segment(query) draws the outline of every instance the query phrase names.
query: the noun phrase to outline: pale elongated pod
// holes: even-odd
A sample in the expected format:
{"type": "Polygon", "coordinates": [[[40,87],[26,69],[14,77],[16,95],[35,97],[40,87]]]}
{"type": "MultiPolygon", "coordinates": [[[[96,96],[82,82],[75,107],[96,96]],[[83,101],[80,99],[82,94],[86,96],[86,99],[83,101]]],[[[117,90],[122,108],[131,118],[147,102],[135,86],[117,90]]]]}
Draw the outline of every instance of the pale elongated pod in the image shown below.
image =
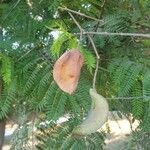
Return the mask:
{"type": "Polygon", "coordinates": [[[106,122],[108,115],[109,108],[108,105],[107,100],[102,96],[95,91],[97,90],[92,89],[91,88],[89,92],[92,100],[91,110],[89,112],[87,117],[79,126],[75,127],[72,133],[73,136],[85,136],[92,133],[96,132],[99,128],[101,128],[104,123],[106,122]]]}

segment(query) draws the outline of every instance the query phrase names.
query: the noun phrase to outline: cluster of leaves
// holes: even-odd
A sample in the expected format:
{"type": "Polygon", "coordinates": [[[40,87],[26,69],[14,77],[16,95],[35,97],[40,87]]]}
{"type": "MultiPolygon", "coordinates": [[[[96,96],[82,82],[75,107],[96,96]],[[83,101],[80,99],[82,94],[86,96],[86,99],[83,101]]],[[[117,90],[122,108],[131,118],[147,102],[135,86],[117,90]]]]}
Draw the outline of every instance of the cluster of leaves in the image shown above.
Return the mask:
{"type": "Polygon", "coordinates": [[[74,126],[77,122],[75,123],[74,119],[69,119],[68,121],[64,123],[56,124],[51,122],[47,127],[39,127],[40,134],[37,135],[38,140],[39,138],[40,143],[38,143],[37,148],[41,150],[44,150],[49,148],[50,146],[52,150],[53,149],[61,149],[65,150],[72,149],[70,150],[81,149],[89,149],[94,150],[103,149],[104,145],[103,141],[106,134],[97,132],[90,135],[85,138],[86,137],[73,137],[71,134],[72,131],[74,126]]]}
{"type": "Polygon", "coordinates": [[[6,85],[9,85],[11,81],[12,68],[13,68],[11,61],[9,57],[1,53],[0,54],[0,69],[1,67],[0,72],[0,76],[2,76],[3,80],[6,85]]]}
{"type": "Polygon", "coordinates": [[[2,53],[0,53],[0,119],[2,119],[6,117],[12,108],[12,104],[15,98],[16,89],[15,84],[15,78],[14,80],[12,79],[13,69],[13,65],[9,57],[6,55],[2,53]]]}

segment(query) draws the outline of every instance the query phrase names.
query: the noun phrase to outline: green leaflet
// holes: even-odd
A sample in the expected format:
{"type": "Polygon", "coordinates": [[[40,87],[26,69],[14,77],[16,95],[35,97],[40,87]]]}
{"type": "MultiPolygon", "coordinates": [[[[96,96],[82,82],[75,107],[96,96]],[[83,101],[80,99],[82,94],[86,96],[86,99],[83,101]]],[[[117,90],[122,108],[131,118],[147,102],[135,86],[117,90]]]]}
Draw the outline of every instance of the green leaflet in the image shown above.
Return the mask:
{"type": "Polygon", "coordinates": [[[1,53],[0,54],[0,77],[2,75],[3,80],[6,85],[9,85],[11,82],[12,69],[12,65],[11,61],[9,57],[1,53]]]}
{"type": "Polygon", "coordinates": [[[54,40],[54,41],[50,49],[50,51],[54,57],[54,58],[58,58],[59,57],[62,50],[62,46],[66,45],[66,43],[68,44],[67,47],[69,49],[77,48],[78,46],[78,42],[76,37],[72,34],[68,32],[67,31],[63,26],[64,25],[60,24],[56,21],[57,22],[53,22],[55,23],[53,24],[49,27],[57,26],[59,27],[58,32],[59,30],[58,37],[58,38],[54,40]]]}

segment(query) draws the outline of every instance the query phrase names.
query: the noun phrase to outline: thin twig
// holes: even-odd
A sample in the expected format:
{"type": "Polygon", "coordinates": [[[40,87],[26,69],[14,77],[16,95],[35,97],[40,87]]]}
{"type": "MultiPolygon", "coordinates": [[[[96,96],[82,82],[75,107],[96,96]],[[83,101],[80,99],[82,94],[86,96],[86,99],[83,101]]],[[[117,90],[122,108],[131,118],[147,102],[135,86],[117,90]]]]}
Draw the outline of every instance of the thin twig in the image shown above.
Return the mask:
{"type": "Polygon", "coordinates": [[[92,45],[96,55],[97,59],[100,59],[100,57],[97,51],[97,49],[95,45],[93,40],[89,34],[87,34],[88,37],[92,45]]]}
{"type": "Polygon", "coordinates": [[[75,23],[78,27],[80,31],[80,37],[78,45],[78,48],[80,48],[80,45],[82,41],[82,38],[84,30],[83,29],[80,25],[72,14],[73,13],[68,12],[71,17],[75,23]]]}
{"type": "Polygon", "coordinates": [[[99,63],[99,59],[97,57],[96,68],[94,73],[93,82],[93,89],[97,90],[96,89],[96,79],[98,71],[99,63]]]}
{"type": "Polygon", "coordinates": [[[82,43],[83,35],[83,30],[80,31],[80,35],[79,44],[78,46],[79,48],[82,43]]]}
{"type": "Polygon", "coordinates": [[[112,100],[114,99],[115,100],[126,100],[139,99],[144,99],[149,98],[150,100],[150,96],[141,96],[137,97],[117,97],[109,98],[109,97],[105,99],[112,100]]]}
{"type": "Polygon", "coordinates": [[[99,55],[96,47],[93,40],[90,35],[87,34],[88,37],[93,47],[94,51],[96,55],[97,60],[96,65],[96,67],[93,80],[93,89],[96,89],[96,79],[98,71],[99,65],[100,56],[99,55]]]}
{"type": "Polygon", "coordinates": [[[31,52],[33,49],[32,49],[28,51],[19,58],[18,57],[17,63],[19,61],[31,52]]]}
{"type": "Polygon", "coordinates": [[[73,13],[68,12],[68,13],[71,17],[75,23],[78,27],[80,31],[83,30],[82,28],[75,18],[72,14],[73,13]]]}
{"type": "Polygon", "coordinates": [[[6,20],[6,19],[9,15],[17,6],[20,2],[22,0],[18,0],[14,6],[13,7],[8,13],[5,17],[4,20],[6,20]]]}
{"type": "Polygon", "coordinates": [[[94,17],[89,16],[84,14],[71,9],[63,7],[58,7],[59,9],[69,11],[67,12],[71,12],[78,15],[91,19],[96,21],[103,22],[103,20],[100,20],[94,17]]]}
{"type": "MultiPolygon", "coordinates": [[[[100,35],[113,36],[126,36],[139,37],[143,37],[150,38],[150,34],[136,33],[121,33],[123,32],[117,33],[103,32],[83,32],[83,34],[91,35],[95,34],[96,35],[100,35]]],[[[74,33],[77,34],[81,34],[79,33],[74,33]]]]}

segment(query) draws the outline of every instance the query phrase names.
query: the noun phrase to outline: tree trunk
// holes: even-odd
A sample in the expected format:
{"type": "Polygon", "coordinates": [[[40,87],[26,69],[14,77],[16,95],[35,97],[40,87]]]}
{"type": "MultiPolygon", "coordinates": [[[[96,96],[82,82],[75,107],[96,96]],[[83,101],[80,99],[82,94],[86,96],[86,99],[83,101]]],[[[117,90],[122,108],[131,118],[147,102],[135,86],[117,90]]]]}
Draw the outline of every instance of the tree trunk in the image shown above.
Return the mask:
{"type": "MultiPolygon", "coordinates": [[[[0,150],[2,150],[2,147],[4,142],[5,130],[6,121],[7,120],[3,119],[1,120],[0,121],[0,150]]],[[[0,98],[3,90],[3,83],[1,77],[0,78],[0,98]]]]}
{"type": "Polygon", "coordinates": [[[2,147],[4,142],[5,130],[6,120],[4,119],[2,120],[0,120],[0,150],[2,150],[2,147]]]}

